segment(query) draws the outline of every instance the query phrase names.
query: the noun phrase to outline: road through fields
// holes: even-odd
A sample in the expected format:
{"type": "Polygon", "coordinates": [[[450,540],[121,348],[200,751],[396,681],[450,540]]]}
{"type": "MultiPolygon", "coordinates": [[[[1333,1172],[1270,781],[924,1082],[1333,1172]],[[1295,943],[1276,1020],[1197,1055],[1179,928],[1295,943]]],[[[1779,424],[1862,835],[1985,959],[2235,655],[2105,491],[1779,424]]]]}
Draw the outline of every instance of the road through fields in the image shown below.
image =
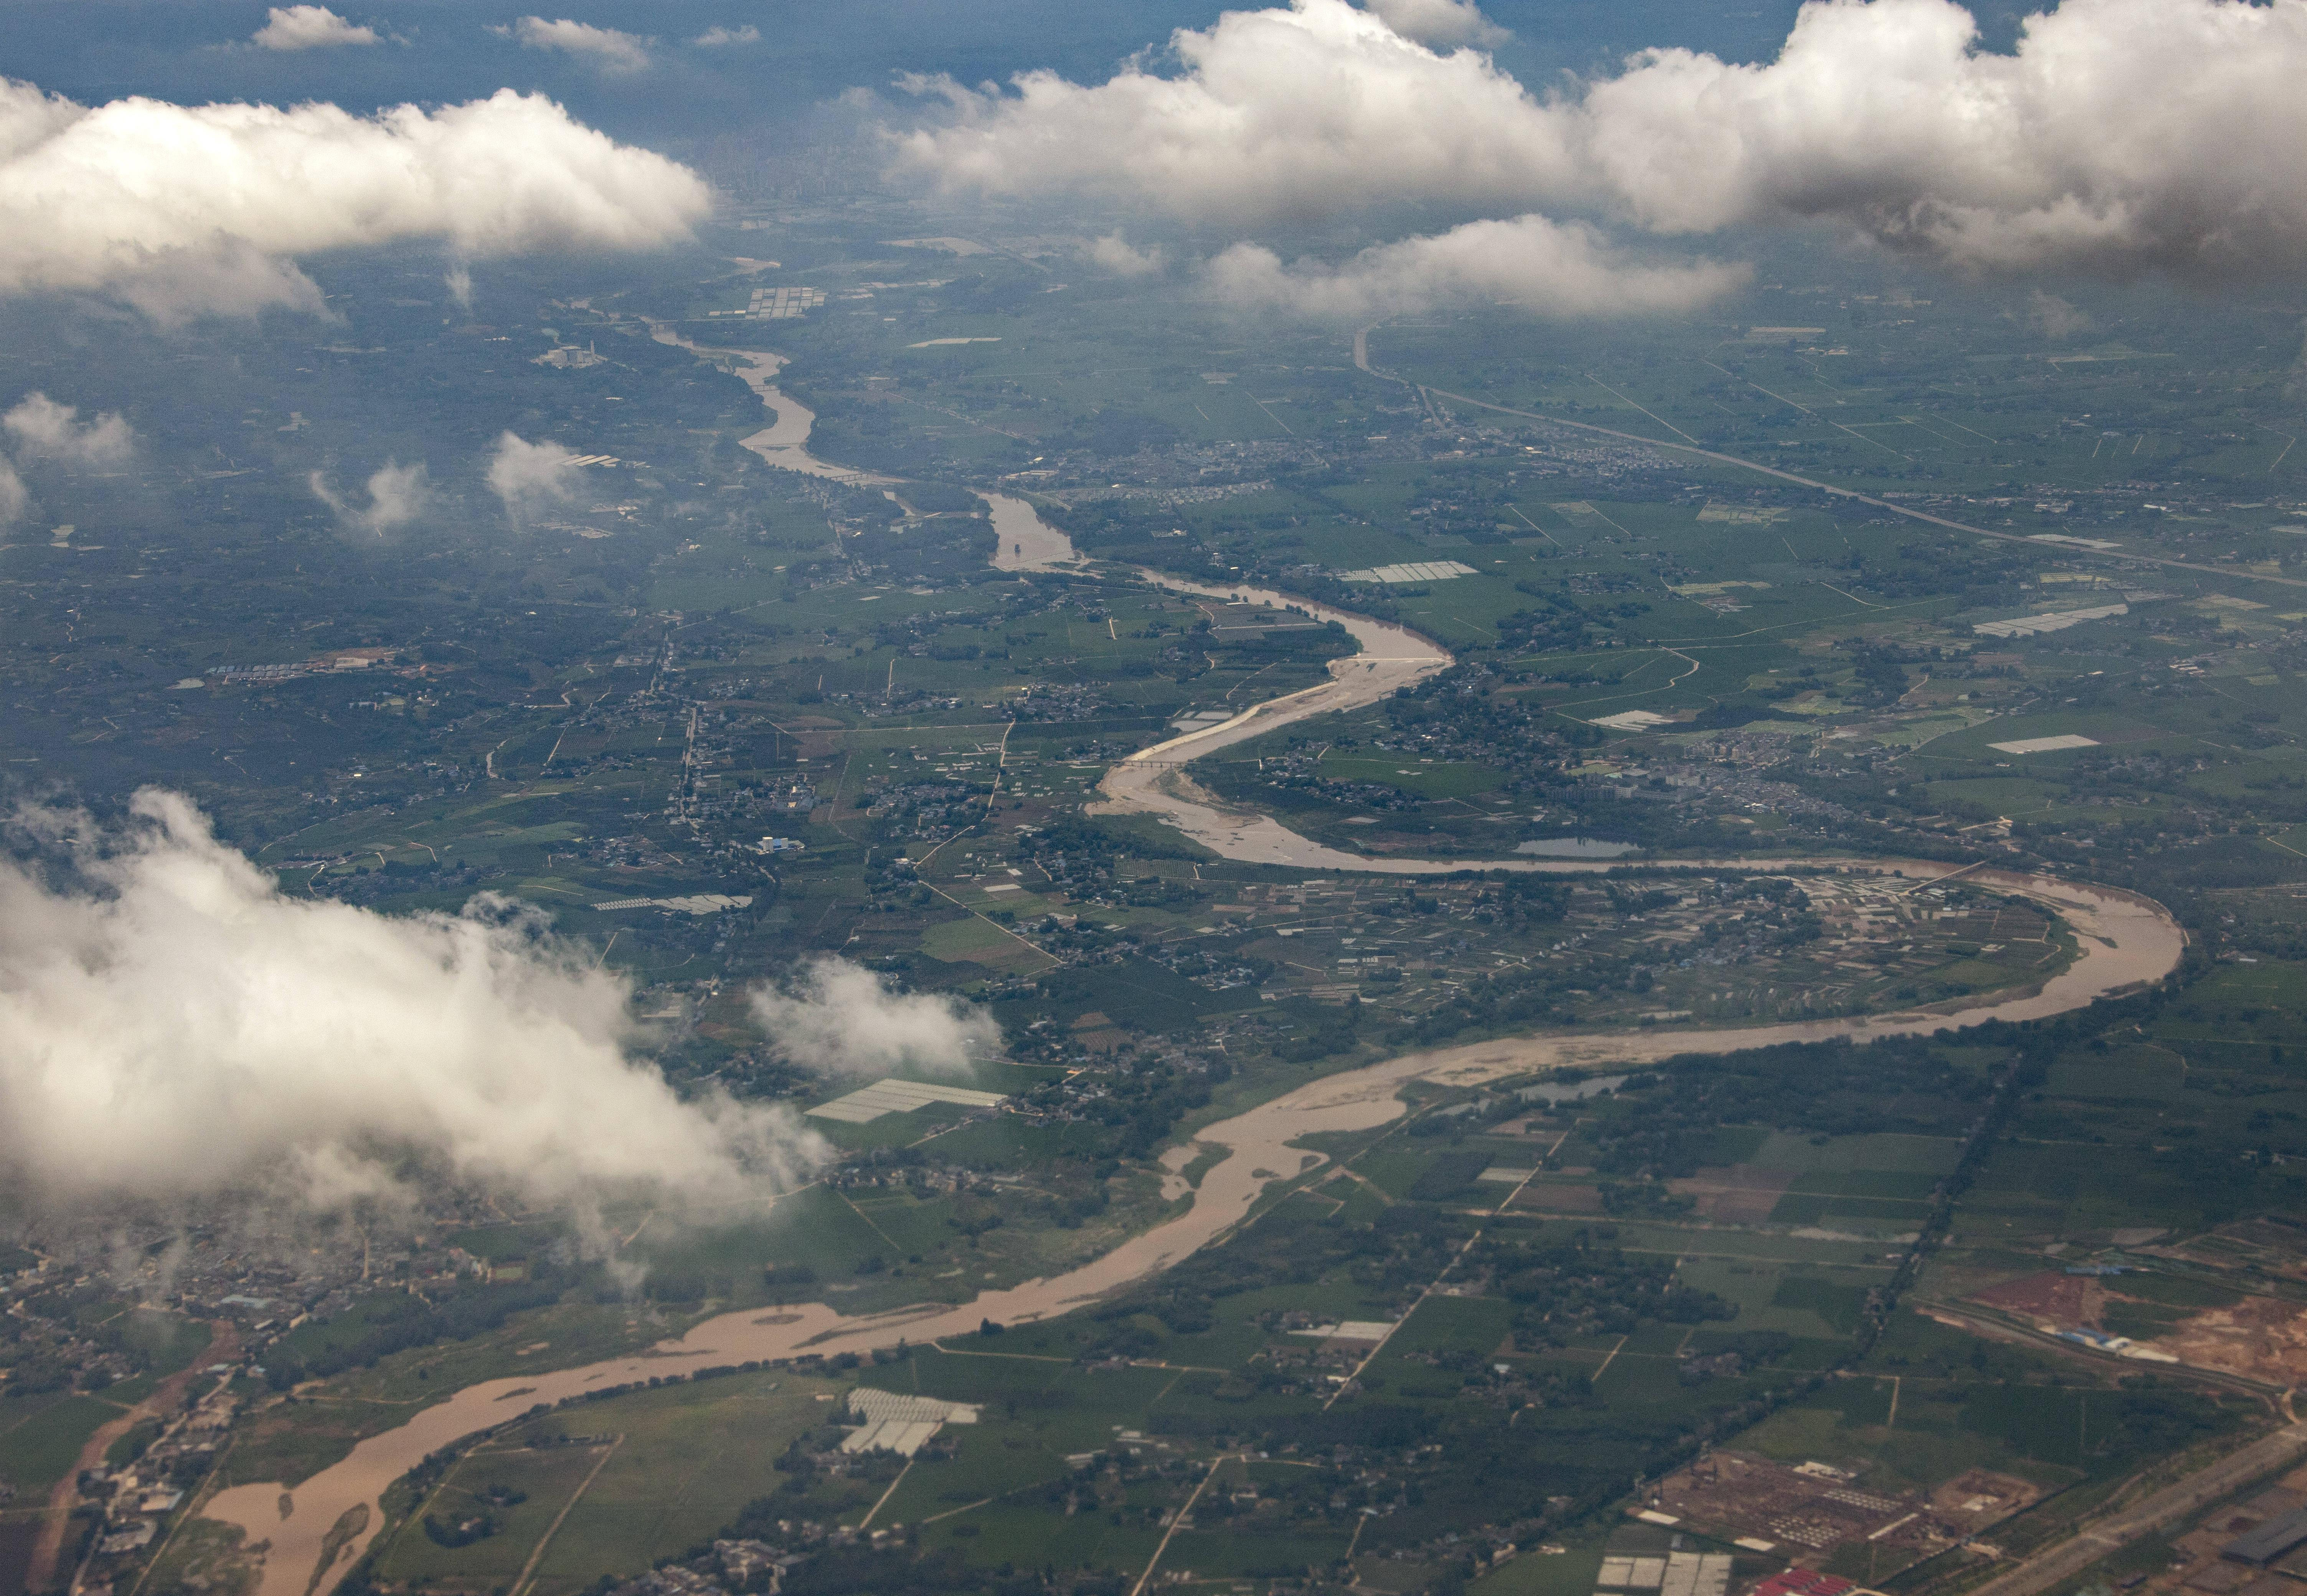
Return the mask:
{"type": "Polygon", "coordinates": [[[2296,1461],[2307,1448],[2307,1424],[2292,1424],[2274,1432],[2139,1502],[2088,1525],[2072,1539],[2054,1546],[1968,1592],[1967,1596],[2033,1596],[2080,1573],[2123,1545],[2168,1527],[2240,1489],[2296,1461]]]}

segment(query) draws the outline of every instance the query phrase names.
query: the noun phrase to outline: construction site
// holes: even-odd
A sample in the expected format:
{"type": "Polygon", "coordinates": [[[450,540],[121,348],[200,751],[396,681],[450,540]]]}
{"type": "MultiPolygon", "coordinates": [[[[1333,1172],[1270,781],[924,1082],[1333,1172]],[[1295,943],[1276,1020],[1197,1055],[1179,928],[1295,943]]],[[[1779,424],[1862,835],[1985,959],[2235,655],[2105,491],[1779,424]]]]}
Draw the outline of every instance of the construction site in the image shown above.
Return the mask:
{"type": "Polygon", "coordinates": [[[1877,1547],[1901,1566],[1959,1545],[1974,1544],[1984,1532],[2040,1499],[2041,1489],[2012,1476],[1974,1468],[1929,1492],[1882,1492],[1864,1487],[1851,1472],[1816,1461],[1787,1465],[1752,1454],[1719,1449],[1659,1481],[1642,1514],[1649,1522],[1693,1530],[1750,1551],[1785,1557],[1790,1563],[1820,1567],[1841,1547],[1877,1547]]]}

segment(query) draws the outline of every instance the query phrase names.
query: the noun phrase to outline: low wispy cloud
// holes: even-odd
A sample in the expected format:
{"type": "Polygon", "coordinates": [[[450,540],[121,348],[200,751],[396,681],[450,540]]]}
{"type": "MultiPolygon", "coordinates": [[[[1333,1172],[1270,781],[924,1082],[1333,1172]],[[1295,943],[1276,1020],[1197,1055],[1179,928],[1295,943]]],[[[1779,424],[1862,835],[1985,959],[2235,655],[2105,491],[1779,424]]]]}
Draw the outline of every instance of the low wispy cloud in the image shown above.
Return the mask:
{"type": "Polygon", "coordinates": [[[1153,275],[1162,271],[1166,262],[1165,252],[1159,247],[1139,248],[1129,245],[1122,233],[1118,230],[1093,240],[1088,252],[1092,263],[1107,271],[1121,277],[1138,277],[1153,275]]]}
{"type": "Polygon", "coordinates": [[[4,458],[0,458],[0,530],[12,528],[23,519],[30,511],[31,501],[29,490],[12,463],[4,458]]]}
{"type": "Polygon", "coordinates": [[[335,489],[323,474],[315,470],[308,479],[312,492],[336,513],[341,522],[348,528],[381,536],[421,519],[433,502],[433,489],[425,465],[421,461],[404,466],[393,460],[370,476],[365,484],[367,503],[362,506],[335,489]]]}
{"type": "Polygon", "coordinates": [[[567,503],[575,498],[583,485],[583,468],[572,463],[571,451],[562,444],[548,442],[532,442],[508,430],[502,433],[490,459],[486,477],[490,490],[499,497],[508,518],[518,527],[539,511],[567,503]]]}
{"type": "Polygon", "coordinates": [[[373,27],[353,23],[323,5],[300,4],[270,9],[267,22],[252,36],[251,42],[261,48],[279,52],[294,52],[327,47],[374,46],[382,42],[373,27]]]}
{"type": "Polygon", "coordinates": [[[2027,320],[2028,324],[2052,340],[2063,340],[2088,330],[2093,322],[2088,313],[2065,299],[2038,288],[2028,293],[2027,304],[2027,320]]]}
{"type": "Polygon", "coordinates": [[[733,27],[716,25],[708,29],[690,41],[697,46],[713,47],[749,45],[759,42],[761,35],[758,28],[749,23],[733,27]]]}
{"type": "Polygon", "coordinates": [[[56,402],[36,390],[0,416],[0,427],[20,460],[47,462],[75,469],[107,469],[127,464],[134,456],[137,438],[131,425],[117,413],[101,413],[84,423],[80,421],[78,408],[56,402]]]}
{"type": "Polygon", "coordinates": [[[210,313],[247,314],[275,306],[320,313],[322,296],[295,263],[297,255],[427,239],[442,242],[461,261],[548,249],[636,250],[680,242],[711,208],[708,188],[685,167],[578,124],[549,99],[503,90],[486,99],[429,109],[406,105],[362,117],[331,105],[180,107],[136,98],[91,108],[0,79],[0,295],[64,290],[115,295],[163,322],[210,313]]]}
{"type": "Polygon", "coordinates": [[[1207,263],[1205,280],[1221,299],[1245,310],[1273,311],[1343,324],[1446,308],[1503,305],[1544,319],[1586,319],[1682,312],[1744,287],[1750,274],[1743,266],[1710,262],[1665,267],[1627,260],[1589,227],[1527,215],[1512,220],[1471,222],[1437,236],[1411,238],[1367,250],[1337,266],[1314,262],[1287,268],[1272,250],[1251,244],[1237,245],[1207,263]]]}
{"type": "Polygon", "coordinates": [[[883,1075],[902,1068],[966,1078],[977,1062],[996,1057],[1000,1034],[989,1011],[948,995],[898,992],[878,974],[845,960],[828,957],[802,965],[783,986],[764,986],[750,994],[752,1016],[768,1034],[770,1049],[789,1062],[831,1073],[883,1075]]]}
{"type": "Polygon", "coordinates": [[[620,74],[641,71],[653,64],[647,40],[632,34],[565,19],[549,20],[530,14],[510,25],[492,28],[493,32],[516,40],[525,47],[559,52],[590,61],[604,72],[620,74]]]}

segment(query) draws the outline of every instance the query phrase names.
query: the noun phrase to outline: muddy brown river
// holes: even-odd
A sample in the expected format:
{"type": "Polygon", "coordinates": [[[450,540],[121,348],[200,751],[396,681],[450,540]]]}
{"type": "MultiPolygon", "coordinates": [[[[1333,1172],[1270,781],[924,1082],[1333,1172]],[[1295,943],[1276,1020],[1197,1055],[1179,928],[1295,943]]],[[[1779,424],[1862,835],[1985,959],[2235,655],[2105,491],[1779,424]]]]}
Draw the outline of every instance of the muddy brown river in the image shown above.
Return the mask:
{"type": "MultiPolygon", "coordinates": [[[[825,1304],[720,1315],[639,1356],[479,1383],[356,1445],[347,1457],[290,1490],[270,1482],[221,1491],[202,1512],[270,1545],[257,1596],[326,1596],[383,1523],[381,1493],[428,1454],[528,1409],[596,1389],[711,1365],[851,1351],[977,1332],[981,1321],[1028,1322],[1061,1314],[1171,1266],[1239,1223],[1272,1182],[1299,1176],[1324,1158],[1292,1144],[1316,1133],[1371,1128],[1404,1111],[1397,1091],[1413,1078],[1464,1085],[1564,1065],[1613,1068],[1791,1042],[1870,1040],[1999,1020],[2042,1019],[2161,978],[2179,963],[2185,936],[2162,905],[2131,894],[2045,877],[1923,862],[1865,861],[1847,869],[1923,884],[1960,871],[1968,884],[2037,900],[2063,917],[2080,938],[2080,957],[2038,990],[1986,997],[1972,1008],[1754,1026],[1506,1038],[1400,1057],[1312,1082],[1198,1132],[1196,1141],[1224,1151],[1180,1213],[1068,1274],[982,1294],[960,1307],[940,1304],[851,1319],[825,1304]],[[322,1567],[332,1527],[359,1525],[322,1567]]],[[[1368,703],[1451,663],[1446,651],[1402,628],[1252,588],[1214,587],[1149,571],[1141,574],[1179,590],[1294,605],[1348,627],[1361,652],[1333,665],[1331,681],[1151,749],[1115,767],[1103,785],[1111,805],[1156,814],[1227,858],[1292,866],[1404,873],[1505,867],[1567,872],[1607,869],[1611,862],[1374,860],[1321,846],[1265,817],[1221,805],[1185,777],[1184,761],[1306,716],[1368,703]]],[[[734,357],[778,423],[745,443],[773,463],[856,482],[878,480],[808,456],[809,414],[772,386],[780,358],[750,352],[699,350],[734,357]]],[[[995,499],[1005,569],[1049,570],[1074,563],[1071,545],[1017,499],[995,499]]],[[[1694,868],[1762,869],[1824,861],[1672,861],[1694,868]]],[[[1170,1191],[1183,1187],[1173,1149],[1170,1191]]],[[[697,348],[661,329],[662,340],[697,348]]]]}
{"type": "MultiPolygon", "coordinates": [[[[980,1295],[962,1307],[941,1305],[849,1319],[825,1304],[720,1315],[642,1355],[553,1372],[527,1372],[465,1388],[397,1429],[360,1442],[347,1458],[287,1492],[277,1484],[244,1485],[219,1494],[202,1511],[271,1544],[258,1596],[323,1596],[382,1523],[381,1492],[432,1452],[508,1419],[508,1403],[551,1403],[596,1388],[715,1364],[854,1351],[974,1333],[984,1317],[1012,1324],[1059,1315],[1171,1266],[1239,1223],[1271,1181],[1297,1176],[1323,1159],[1291,1144],[1313,1133],[1370,1128],[1404,1111],[1397,1090],[1414,1077],[1464,1085],[1560,1065],[1616,1067],[1788,1042],[1879,1038],[2001,1020],[2042,1019],[2159,977],[2177,965],[2185,938],[2161,905],[2132,896],[2050,879],[1970,871],[1967,882],[2036,899],[2063,915],[2080,938],[2082,957],[2037,992],[1990,1000],[1961,1012],[1900,1014],[1750,1027],[1507,1038],[1400,1057],[1310,1083],[1199,1132],[1197,1140],[1228,1152],[1205,1176],[1188,1209],[1076,1271],[980,1295]],[[325,1571],[317,1567],[331,1525],[365,1506],[367,1523],[325,1571]]],[[[1859,868],[1925,884],[1959,868],[1934,862],[1874,862],[1859,868]]]]}

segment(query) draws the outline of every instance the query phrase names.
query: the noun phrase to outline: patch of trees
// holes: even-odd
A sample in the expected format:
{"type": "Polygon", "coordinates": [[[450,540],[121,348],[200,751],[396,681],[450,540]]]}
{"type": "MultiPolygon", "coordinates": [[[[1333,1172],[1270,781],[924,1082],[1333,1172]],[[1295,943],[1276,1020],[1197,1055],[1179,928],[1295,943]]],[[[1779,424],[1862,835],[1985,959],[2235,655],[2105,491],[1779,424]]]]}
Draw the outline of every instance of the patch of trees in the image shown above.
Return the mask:
{"type": "Polygon", "coordinates": [[[1321,1010],[1321,1018],[1309,1028],[1287,1037],[1274,1047],[1274,1056],[1286,1062],[1309,1063],[1352,1050],[1359,1043],[1363,1006],[1358,994],[1339,1008],[1321,1010]]]}
{"type": "Polygon", "coordinates": [[[1219,652],[1226,664],[1259,665],[1287,661],[1318,662],[1352,655],[1358,647],[1342,626],[1333,621],[1317,629],[1286,628],[1237,640],[1226,640],[1219,652]]]}
{"type": "Polygon", "coordinates": [[[1762,1124],[1833,1136],[1895,1132],[1940,1136],[1959,1135],[1977,1117],[1992,1090],[1985,1077],[1949,1062],[1928,1040],[1899,1038],[1857,1046],[1844,1041],[1763,1048],[1711,1058],[1694,1056],[1675,1061],[1630,1111],[1603,1119],[1587,1128],[1599,1148],[1597,1169],[1606,1174],[1659,1179],[1690,1176],[1712,1158],[1716,1128],[1724,1124],[1762,1124]]]}
{"type": "Polygon", "coordinates": [[[495,1534],[502,1526],[493,1514],[485,1512],[465,1519],[444,1519],[436,1514],[427,1514],[421,1520],[425,1536],[435,1544],[446,1549],[458,1549],[475,1544],[495,1534]]]}
{"type": "Polygon", "coordinates": [[[275,1390],[285,1390],[304,1380],[329,1377],[354,1368],[365,1368],[393,1353],[444,1341],[467,1339],[501,1327],[512,1314],[554,1304],[578,1282],[573,1272],[538,1263],[530,1280],[518,1284],[467,1286],[435,1304],[411,1294],[387,1294],[367,1300],[354,1316],[320,1327],[313,1334],[286,1339],[266,1352],[267,1380],[275,1390]]]}
{"type": "Polygon", "coordinates": [[[1114,1079],[1106,1096],[1089,1105],[1091,1119],[1107,1133],[1098,1137],[1100,1154],[1128,1158],[1147,1157],[1185,1115],[1208,1104],[1212,1073],[1187,1074],[1167,1065],[1155,1065],[1114,1079]]]}
{"type": "Polygon", "coordinates": [[[1041,861],[1061,855],[1068,863],[1110,871],[1117,857],[1194,859],[1207,855],[1181,843],[1164,844],[1154,828],[1148,828],[1146,837],[1121,834],[1088,819],[1070,814],[1054,818],[1036,831],[1019,839],[1023,853],[1041,861]]]}
{"type": "Polygon", "coordinates": [[[1677,1283],[1673,1258],[1627,1256],[1607,1239],[1583,1227],[1565,1240],[1531,1241],[1488,1236],[1473,1248],[1469,1264],[1491,1271],[1494,1292],[1519,1305],[1514,1326],[1518,1346],[1561,1346],[1573,1337],[1630,1334],[1646,1320],[1693,1325],[1736,1317],[1737,1306],[1714,1293],[1677,1283]]]}
{"type": "Polygon", "coordinates": [[[1510,969],[1468,980],[1437,1007],[1387,1032],[1385,1039],[1390,1045],[1432,1045],[1471,1029],[1533,1028],[1541,1025],[1573,1024],[1576,1017],[1564,1001],[1574,988],[1591,990],[1598,984],[1612,984],[1627,978],[1624,967],[1616,960],[1570,962],[1566,960],[1540,966],[1510,969]]]}

